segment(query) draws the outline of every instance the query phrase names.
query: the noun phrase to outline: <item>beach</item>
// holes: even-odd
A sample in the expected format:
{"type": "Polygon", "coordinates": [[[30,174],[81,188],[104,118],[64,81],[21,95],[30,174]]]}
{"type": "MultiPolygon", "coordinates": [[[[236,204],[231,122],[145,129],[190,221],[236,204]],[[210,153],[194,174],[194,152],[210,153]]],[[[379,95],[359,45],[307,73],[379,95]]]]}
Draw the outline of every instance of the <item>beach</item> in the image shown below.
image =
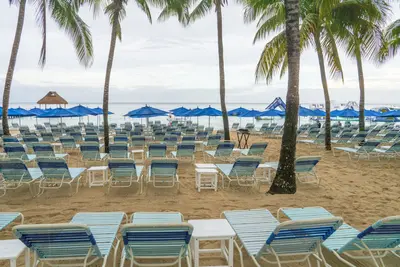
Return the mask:
{"type": "MultiPolygon", "coordinates": [[[[61,189],[48,192],[38,198],[32,198],[27,187],[8,192],[6,196],[0,199],[0,211],[19,211],[25,216],[25,224],[46,223],[68,223],[77,212],[114,211],[122,211],[130,215],[135,212],[146,211],[154,211],[158,212],[171,211],[181,212],[186,220],[219,218],[223,211],[232,210],[255,209],[267,209],[276,216],[278,209],[282,207],[299,207],[322,206],[335,215],[343,217],[344,221],[361,231],[378,220],[388,216],[399,215],[400,205],[399,199],[400,193],[400,182],[399,177],[400,161],[391,159],[350,161],[346,154],[339,154],[335,156],[321,147],[310,146],[306,144],[297,144],[297,156],[321,155],[323,160],[317,165],[316,173],[322,179],[319,187],[312,184],[298,184],[297,194],[291,195],[265,195],[269,185],[262,185],[260,190],[239,187],[235,185],[224,189],[219,188],[217,192],[206,190],[199,192],[195,189],[195,167],[189,163],[179,163],[178,174],[182,185],[178,194],[175,188],[169,189],[156,189],[149,186],[143,194],[139,195],[139,186],[135,184],[130,188],[119,189],[113,188],[109,195],[105,194],[107,188],[99,187],[90,188],[86,186],[81,188],[77,194],[69,198],[67,186],[61,189]]],[[[264,156],[264,161],[279,161],[280,139],[268,139],[264,137],[251,135],[250,142],[268,141],[268,147],[264,156]]],[[[345,266],[337,261],[331,253],[324,251],[329,263],[333,266],[345,266]]],[[[81,158],[76,154],[70,154],[69,166],[77,167],[81,158]]],[[[224,261],[217,259],[200,260],[202,265],[221,265],[224,261]]],[[[11,230],[11,226],[0,232],[0,239],[8,239],[13,237],[11,230]]],[[[400,266],[399,260],[389,257],[385,259],[386,266],[400,266]]],[[[254,266],[248,255],[244,252],[245,266],[254,266]]],[[[234,266],[240,266],[239,253],[235,249],[234,266]]],[[[203,154],[200,152],[196,152],[196,162],[203,163],[203,154]]],[[[308,266],[304,264],[287,264],[282,266],[308,266]]],[[[360,261],[356,266],[373,266],[360,261]]],[[[23,266],[22,256],[18,262],[18,266],[23,266]]],[[[107,266],[112,266],[112,260],[109,259],[107,266]]],[[[236,140],[236,133],[232,133],[232,138],[236,140]]],[[[205,242],[206,247],[214,245],[205,242]]],[[[3,262],[0,266],[9,266],[3,262]]],[[[274,266],[266,264],[262,266],[274,266]]]]}

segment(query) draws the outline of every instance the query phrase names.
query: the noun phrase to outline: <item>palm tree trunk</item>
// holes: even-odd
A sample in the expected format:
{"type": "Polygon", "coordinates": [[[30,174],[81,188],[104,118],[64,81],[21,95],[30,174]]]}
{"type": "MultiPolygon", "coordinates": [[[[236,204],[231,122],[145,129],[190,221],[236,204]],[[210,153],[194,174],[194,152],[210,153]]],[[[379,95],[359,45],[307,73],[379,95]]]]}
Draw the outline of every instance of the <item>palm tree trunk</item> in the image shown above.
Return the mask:
{"type": "Polygon", "coordinates": [[[230,140],[229,124],[226,106],[225,99],[225,78],[224,65],[223,44],[222,21],[222,19],[221,0],[216,0],[215,5],[216,3],[217,24],[218,46],[219,67],[220,83],[220,97],[222,116],[223,120],[224,132],[224,139],[226,140],[230,140]]]}
{"type": "Polygon", "coordinates": [[[110,45],[108,59],[106,73],[104,88],[103,101],[103,111],[104,135],[105,153],[109,153],[109,133],[108,116],[109,108],[108,110],[109,94],[109,88],[111,73],[113,62],[116,43],[117,35],[117,25],[118,21],[117,21],[113,23],[110,45]]]}
{"type": "Polygon", "coordinates": [[[365,110],[365,88],[363,71],[362,60],[361,55],[359,47],[357,50],[356,48],[356,57],[358,73],[359,83],[360,92],[359,111],[359,131],[364,131],[365,129],[365,114],[364,116],[365,110]]]}
{"type": "Polygon", "coordinates": [[[314,34],[314,40],[316,47],[319,63],[321,79],[324,94],[325,102],[325,110],[326,114],[325,121],[325,149],[327,150],[331,150],[331,128],[330,107],[330,99],[327,81],[324,59],[319,33],[314,34]]]}
{"type": "Polygon", "coordinates": [[[286,32],[287,44],[288,66],[288,89],[286,99],[286,113],[281,147],[279,163],[275,178],[268,192],[271,194],[294,194],[296,190],[295,161],[297,130],[299,99],[299,81],[300,59],[300,42],[299,19],[299,0],[285,0],[286,16],[286,32]]]}
{"type": "Polygon", "coordinates": [[[3,108],[2,117],[3,135],[10,135],[8,123],[8,113],[10,94],[11,86],[15,67],[19,48],[22,33],[24,22],[26,0],[20,0],[19,6],[19,10],[17,26],[16,30],[10,59],[8,69],[6,76],[4,89],[3,94],[3,108]]]}

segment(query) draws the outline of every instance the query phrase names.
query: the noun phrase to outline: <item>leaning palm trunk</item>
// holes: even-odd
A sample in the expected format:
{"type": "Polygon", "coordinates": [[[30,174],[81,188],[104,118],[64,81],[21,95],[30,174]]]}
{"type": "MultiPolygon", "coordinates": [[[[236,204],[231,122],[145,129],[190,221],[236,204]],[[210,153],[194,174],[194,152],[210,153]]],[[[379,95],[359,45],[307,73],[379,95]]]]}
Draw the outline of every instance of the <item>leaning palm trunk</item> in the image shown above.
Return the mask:
{"type": "Polygon", "coordinates": [[[117,35],[117,24],[115,21],[113,24],[111,37],[110,46],[107,65],[105,81],[104,87],[103,102],[103,108],[104,130],[104,136],[105,152],[109,154],[109,132],[108,115],[109,111],[108,107],[109,97],[109,88],[111,73],[113,62],[116,43],[117,35]]]}
{"type": "Polygon", "coordinates": [[[299,19],[299,0],[285,0],[286,16],[286,31],[287,45],[288,67],[288,89],[286,99],[286,113],[278,169],[276,175],[268,193],[275,194],[294,194],[296,190],[295,161],[298,114],[299,102],[299,81],[300,59],[300,42],[299,19]]]}
{"type": "Polygon", "coordinates": [[[323,88],[325,101],[325,110],[326,114],[325,121],[325,149],[327,150],[331,150],[331,128],[330,107],[330,99],[327,81],[326,73],[325,68],[324,57],[320,40],[320,38],[319,34],[314,34],[314,40],[318,57],[320,70],[321,80],[323,88]]]}
{"type": "Polygon", "coordinates": [[[359,112],[359,131],[364,131],[365,129],[365,114],[364,116],[365,110],[365,93],[364,78],[363,71],[361,54],[359,49],[357,49],[356,52],[356,57],[358,73],[359,83],[360,93],[359,112]]]}
{"type": "Polygon", "coordinates": [[[225,78],[224,65],[223,44],[222,23],[222,19],[221,0],[216,0],[215,3],[216,7],[217,21],[218,46],[219,67],[220,83],[220,98],[222,115],[223,119],[224,133],[224,139],[226,140],[230,140],[229,124],[226,106],[225,99],[225,78]]]}
{"type": "Polygon", "coordinates": [[[10,92],[13,76],[17,58],[20,43],[24,22],[26,0],[20,0],[20,2],[17,26],[16,30],[10,59],[7,73],[5,83],[3,95],[3,108],[2,117],[3,135],[10,135],[8,123],[8,110],[9,106],[10,92]]]}

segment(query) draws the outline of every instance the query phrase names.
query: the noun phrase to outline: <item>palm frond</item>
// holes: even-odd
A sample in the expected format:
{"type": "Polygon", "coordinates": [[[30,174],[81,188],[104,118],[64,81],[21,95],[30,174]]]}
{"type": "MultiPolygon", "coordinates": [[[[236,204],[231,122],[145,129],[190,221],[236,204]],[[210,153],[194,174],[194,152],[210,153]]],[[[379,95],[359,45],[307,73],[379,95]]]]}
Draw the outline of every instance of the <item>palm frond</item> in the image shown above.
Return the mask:
{"type": "Polygon", "coordinates": [[[400,19],[399,19],[390,24],[385,30],[384,35],[384,42],[377,56],[376,62],[377,60],[378,62],[379,63],[383,63],[389,59],[394,57],[397,53],[400,48],[400,19]]]}
{"type": "Polygon", "coordinates": [[[103,7],[107,6],[111,0],[70,0],[71,5],[78,11],[82,5],[88,5],[90,9],[93,13],[93,16],[96,17],[98,16],[102,8],[103,7]]]}
{"type": "Polygon", "coordinates": [[[47,36],[46,38],[47,32],[47,16],[46,12],[47,8],[47,0],[35,0],[33,3],[35,7],[35,11],[36,23],[39,27],[41,29],[42,37],[42,44],[39,61],[39,65],[43,68],[45,66],[46,60],[46,48],[47,36]]]}
{"type": "Polygon", "coordinates": [[[147,0],[135,0],[135,1],[137,5],[146,15],[150,23],[152,23],[152,18],[150,10],[148,5],[146,1],[147,0]]]}
{"type": "Polygon", "coordinates": [[[341,78],[343,83],[344,81],[344,76],[340,58],[339,53],[336,42],[336,39],[329,26],[325,26],[325,31],[323,32],[322,41],[322,46],[324,50],[324,55],[326,56],[327,60],[328,67],[330,68],[330,73],[331,77],[336,78],[341,78]]]}
{"type": "Polygon", "coordinates": [[[158,18],[158,21],[162,22],[168,19],[173,16],[176,16],[181,24],[185,26],[188,25],[189,21],[190,14],[189,13],[189,2],[186,0],[167,0],[165,6],[162,10],[158,18]]]}
{"type": "Polygon", "coordinates": [[[243,0],[239,1],[244,5],[244,22],[246,23],[250,23],[256,20],[258,17],[268,15],[274,14],[276,12],[280,12],[278,11],[282,9],[282,5],[284,10],[284,2],[281,0],[243,0]]]}
{"type": "Polygon", "coordinates": [[[203,17],[211,11],[213,5],[213,1],[211,0],[201,0],[200,2],[194,9],[190,14],[189,18],[189,22],[190,22],[194,21],[203,17]]]}
{"type": "Polygon", "coordinates": [[[109,16],[110,25],[115,26],[116,28],[116,33],[119,40],[122,40],[122,37],[121,22],[124,18],[126,15],[125,4],[126,6],[126,0],[119,0],[117,1],[113,1],[107,5],[105,9],[105,13],[109,16]]]}
{"type": "Polygon", "coordinates": [[[52,17],[61,29],[63,29],[69,36],[73,42],[76,53],[81,64],[82,64],[86,67],[91,66],[93,59],[93,52],[92,37],[88,26],[79,16],[75,8],[71,4],[69,0],[53,0],[48,2],[49,11],[52,17]]]}
{"type": "Polygon", "coordinates": [[[258,81],[263,78],[265,78],[267,85],[271,82],[274,76],[281,68],[284,62],[287,55],[286,50],[286,32],[282,31],[268,42],[265,46],[256,67],[255,77],[257,82],[258,81]]]}
{"type": "Polygon", "coordinates": [[[273,10],[269,8],[265,10],[265,11],[261,16],[257,24],[258,29],[253,40],[253,43],[266,38],[271,32],[282,31],[285,27],[286,18],[285,15],[285,10],[284,5],[282,6],[281,4],[280,8],[277,8],[273,10]]]}

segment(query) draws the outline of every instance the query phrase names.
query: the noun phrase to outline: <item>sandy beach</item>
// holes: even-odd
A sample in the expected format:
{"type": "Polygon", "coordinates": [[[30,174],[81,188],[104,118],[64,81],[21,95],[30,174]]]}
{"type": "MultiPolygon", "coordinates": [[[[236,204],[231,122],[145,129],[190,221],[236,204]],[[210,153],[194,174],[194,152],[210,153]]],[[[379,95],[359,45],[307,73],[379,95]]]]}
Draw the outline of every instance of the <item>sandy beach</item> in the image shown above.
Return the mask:
{"type": "MultiPolygon", "coordinates": [[[[58,223],[69,222],[77,212],[94,211],[123,211],[130,216],[133,212],[144,211],[179,211],[184,215],[185,220],[198,219],[219,218],[222,211],[228,210],[251,209],[267,209],[275,215],[279,207],[295,207],[322,206],[337,216],[343,217],[346,222],[360,230],[364,229],[381,218],[400,214],[400,182],[399,177],[400,161],[391,159],[350,161],[347,156],[343,154],[334,156],[320,147],[297,144],[297,156],[322,155],[322,160],[317,166],[317,174],[322,179],[321,186],[309,185],[299,185],[297,193],[293,195],[284,195],[264,196],[269,185],[263,185],[260,191],[234,186],[228,189],[220,189],[216,192],[203,190],[199,193],[195,190],[194,172],[194,166],[188,163],[179,164],[179,174],[181,185],[180,193],[176,194],[176,189],[155,189],[150,186],[144,194],[139,195],[137,184],[128,189],[113,189],[109,195],[105,195],[105,188],[98,187],[94,188],[82,187],[76,195],[69,197],[67,187],[57,191],[49,192],[37,198],[32,198],[27,187],[8,192],[6,196],[0,199],[0,211],[18,211],[24,214],[26,224],[35,223],[58,223]]],[[[265,156],[266,161],[277,161],[279,156],[280,140],[272,139],[256,136],[250,136],[250,142],[265,141],[269,143],[265,156]]],[[[12,238],[11,226],[0,232],[0,239],[12,238]]],[[[224,263],[218,259],[201,260],[202,265],[216,265],[224,263]]],[[[80,159],[77,154],[71,154],[69,166],[77,166],[80,159]]],[[[334,259],[333,255],[325,253],[331,266],[344,266],[334,259]]],[[[400,266],[399,259],[389,258],[384,262],[389,266],[400,266]]],[[[246,267],[254,266],[249,257],[244,253],[246,267]]],[[[201,152],[196,153],[196,162],[203,163],[203,156],[201,152]]],[[[235,250],[235,257],[234,266],[240,266],[239,254],[235,250]]],[[[364,262],[357,262],[355,266],[371,266],[364,262]]],[[[287,264],[283,266],[307,266],[303,264],[287,264]]],[[[21,258],[17,266],[24,266],[21,258]]],[[[107,266],[113,266],[110,259],[107,266]]],[[[1,266],[9,266],[2,261],[1,266]]],[[[232,138],[236,139],[236,134],[232,134],[232,138]]],[[[206,246],[212,246],[209,242],[206,246]]]]}

